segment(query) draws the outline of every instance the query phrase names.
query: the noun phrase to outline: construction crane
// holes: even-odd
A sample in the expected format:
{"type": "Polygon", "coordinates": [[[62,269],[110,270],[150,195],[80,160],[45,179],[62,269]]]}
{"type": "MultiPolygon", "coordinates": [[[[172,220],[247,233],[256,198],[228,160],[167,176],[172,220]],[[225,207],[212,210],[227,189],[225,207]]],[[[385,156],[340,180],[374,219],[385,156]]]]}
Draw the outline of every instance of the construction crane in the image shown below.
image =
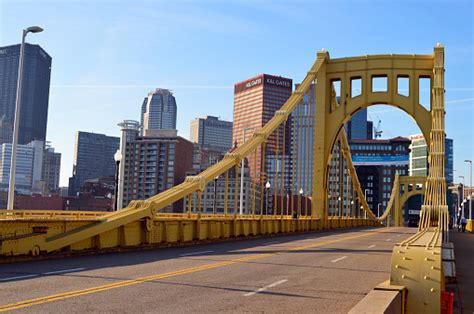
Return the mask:
{"type": "Polygon", "coordinates": [[[379,118],[377,126],[374,126],[374,138],[376,139],[381,137],[383,132],[381,128],[381,121],[379,118]]]}

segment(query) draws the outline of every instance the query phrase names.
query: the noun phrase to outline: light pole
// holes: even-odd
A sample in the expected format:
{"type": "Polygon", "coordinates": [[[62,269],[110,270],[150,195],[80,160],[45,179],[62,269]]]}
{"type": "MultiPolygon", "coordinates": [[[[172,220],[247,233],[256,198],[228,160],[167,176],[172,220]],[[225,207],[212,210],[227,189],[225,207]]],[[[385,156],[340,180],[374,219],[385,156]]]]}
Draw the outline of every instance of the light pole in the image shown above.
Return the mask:
{"type": "MultiPolygon", "coordinates": [[[[365,189],[364,192],[364,198],[366,202],[367,203],[368,203],[367,200],[367,191],[369,191],[369,189],[365,189]]],[[[364,211],[364,218],[367,219],[367,213],[368,212],[364,211]]]]}
{"type": "Polygon", "coordinates": [[[338,198],[338,216],[340,217],[342,213],[342,203],[341,201],[342,199],[340,195],[338,198]]]}
{"type": "Polygon", "coordinates": [[[378,211],[377,210],[378,213],[378,219],[380,216],[380,205],[383,203],[378,203],[378,207],[377,205],[378,211]]]}
{"type": "Polygon", "coordinates": [[[469,198],[468,196],[469,202],[469,219],[472,220],[472,201],[470,196],[472,195],[472,160],[465,160],[465,162],[470,164],[470,169],[469,176],[470,180],[469,191],[469,198]]]}
{"type": "Polygon", "coordinates": [[[301,216],[301,212],[303,201],[302,196],[303,198],[303,194],[304,192],[302,188],[301,187],[299,191],[300,199],[300,204],[299,209],[297,214],[297,218],[299,218],[301,216]]]}
{"type": "Polygon", "coordinates": [[[215,215],[217,211],[217,182],[219,177],[217,175],[214,180],[214,197],[213,210],[213,214],[215,215]]]}
{"type": "MultiPolygon", "coordinates": [[[[346,189],[345,195],[347,200],[347,204],[349,204],[348,200],[349,200],[350,197],[349,196],[350,185],[349,181],[351,177],[349,176],[351,175],[347,175],[346,180],[346,184],[345,191],[346,189]]],[[[346,203],[345,200],[343,205],[344,207],[344,216],[348,215],[347,214],[346,205],[346,203]]]]}
{"type": "Polygon", "coordinates": [[[268,196],[271,185],[269,181],[268,180],[265,186],[266,190],[265,200],[266,204],[265,211],[265,215],[268,215],[268,196]]]}
{"type": "Polygon", "coordinates": [[[120,150],[117,150],[115,154],[114,155],[114,159],[116,164],[115,181],[115,188],[114,207],[114,211],[117,211],[118,209],[118,198],[119,180],[119,176],[120,164],[122,157],[120,150]]]}
{"type": "Polygon", "coordinates": [[[466,217],[464,215],[464,193],[465,181],[465,177],[463,176],[458,176],[463,180],[462,191],[462,195],[461,199],[463,200],[461,205],[462,211],[461,213],[462,217],[466,217]]]}
{"type": "Polygon", "coordinates": [[[23,72],[24,66],[24,60],[25,40],[28,33],[38,33],[44,30],[40,27],[36,26],[32,26],[27,28],[22,31],[22,39],[20,49],[19,64],[16,97],[15,113],[13,131],[12,148],[10,169],[9,178],[9,184],[7,205],[7,209],[13,210],[14,204],[15,181],[16,169],[16,157],[18,138],[20,118],[20,114],[22,91],[23,72]]]}

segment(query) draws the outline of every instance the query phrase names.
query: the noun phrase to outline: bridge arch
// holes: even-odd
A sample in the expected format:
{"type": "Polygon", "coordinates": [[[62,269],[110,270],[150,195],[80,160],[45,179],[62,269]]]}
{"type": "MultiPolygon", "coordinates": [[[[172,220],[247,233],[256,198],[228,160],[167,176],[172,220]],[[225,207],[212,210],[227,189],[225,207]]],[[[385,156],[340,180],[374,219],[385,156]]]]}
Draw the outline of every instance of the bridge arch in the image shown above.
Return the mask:
{"type": "Polygon", "coordinates": [[[397,173],[395,177],[394,184],[389,202],[386,210],[383,214],[381,218],[384,219],[392,212],[396,227],[397,226],[403,226],[403,215],[402,211],[403,207],[410,198],[416,195],[424,195],[426,191],[426,176],[401,176],[397,173]]]}
{"type": "Polygon", "coordinates": [[[313,196],[316,201],[314,211],[320,219],[326,216],[328,189],[329,168],[332,155],[332,150],[344,125],[357,112],[368,107],[381,104],[393,106],[405,112],[413,119],[420,129],[429,145],[432,126],[432,113],[420,104],[420,79],[429,78],[431,87],[433,87],[434,77],[433,69],[434,63],[432,55],[379,55],[334,59],[330,59],[328,51],[318,52],[318,60],[323,58],[324,62],[316,77],[317,82],[316,87],[316,120],[317,130],[314,134],[313,150],[315,154],[313,170],[313,196]],[[402,91],[399,84],[402,79],[407,83],[408,91],[402,91]],[[377,89],[377,80],[382,80],[382,90],[377,89]],[[355,90],[354,85],[360,86],[359,91],[355,90]]]}

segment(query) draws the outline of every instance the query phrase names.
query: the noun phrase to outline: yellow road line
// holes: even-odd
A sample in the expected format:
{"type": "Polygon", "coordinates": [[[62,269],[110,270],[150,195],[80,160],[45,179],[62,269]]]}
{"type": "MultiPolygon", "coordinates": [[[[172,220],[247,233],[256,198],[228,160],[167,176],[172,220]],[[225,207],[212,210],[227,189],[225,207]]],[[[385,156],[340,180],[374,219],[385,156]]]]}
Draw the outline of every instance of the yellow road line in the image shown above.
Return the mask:
{"type": "Polygon", "coordinates": [[[359,235],[341,238],[317,243],[294,248],[292,248],[284,252],[280,252],[260,254],[242,258],[216,263],[193,267],[176,271],[159,274],[122,281],[110,284],[107,284],[89,288],[56,294],[48,296],[13,303],[0,306],[0,312],[3,312],[42,304],[65,299],[94,293],[138,284],[161,279],[188,274],[235,264],[264,258],[275,255],[283,254],[287,252],[307,249],[339,242],[341,242],[380,233],[382,231],[376,231],[359,235]]]}

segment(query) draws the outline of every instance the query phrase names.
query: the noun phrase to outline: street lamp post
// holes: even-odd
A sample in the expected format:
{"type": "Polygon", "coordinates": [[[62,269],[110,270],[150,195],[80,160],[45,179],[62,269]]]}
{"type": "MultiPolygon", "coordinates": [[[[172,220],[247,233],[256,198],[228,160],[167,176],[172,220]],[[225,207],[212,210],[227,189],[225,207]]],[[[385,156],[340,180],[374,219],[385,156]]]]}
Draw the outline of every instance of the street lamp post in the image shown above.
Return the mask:
{"type": "Polygon", "coordinates": [[[466,217],[464,215],[464,193],[465,181],[465,177],[463,176],[458,176],[463,180],[462,191],[462,195],[461,199],[463,200],[461,205],[462,211],[461,213],[462,217],[466,217]]]}
{"type": "MultiPolygon", "coordinates": [[[[465,160],[465,162],[470,164],[470,169],[469,176],[470,180],[469,191],[469,219],[472,220],[472,202],[471,198],[472,192],[472,160],[465,160]]],[[[464,198],[464,195],[463,196],[464,198]]]]}
{"type": "Polygon", "coordinates": [[[266,190],[266,193],[265,200],[266,204],[265,211],[265,215],[268,215],[268,196],[271,185],[269,181],[268,180],[265,186],[266,190]]]}
{"type": "Polygon", "coordinates": [[[301,187],[299,191],[300,199],[300,204],[299,209],[297,214],[297,218],[299,218],[301,216],[301,212],[303,201],[303,194],[304,192],[302,188],[301,187]]]}
{"type": "Polygon", "coordinates": [[[13,210],[14,204],[15,181],[16,169],[16,158],[18,139],[19,128],[20,118],[20,113],[22,93],[23,70],[24,68],[24,60],[25,40],[28,33],[38,33],[44,30],[40,27],[36,26],[32,26],[27,28],[22,31],[22,39],[20,48],[19,65],[17,85],[16,96],[15,113],[13,131],[12,148],[10,169],[9,176],[9,184],[7,205],[7,209],[13,210]]]}
{"type": "Polygon", "coordinates": [[[114,207],[114,211],[117,211],[118,209],[118,198],[119,180],[119,176],[120,164],[122,157],[120,150],[117,150],[115,154],[114,155],[114,159],[116,164],[115,181],[115,188],[114,207]]]}
{"type": "MultiPolygon", "coordinates": [[[[367,200],[367,191],[369,191],[369,189],[365,189],[364,192],[364,198],[366,202],[367,203],[368,203],[367,200]]],[[[367,212],[364,211],[364,218],[367,219],[367,212]]]]}
{"type": "Polygon", "coordinates": [[[338,198],[338,216],[340,217],[342,214],[342,201],[341,203],[342,199],[340,195],[338,198]]]}

